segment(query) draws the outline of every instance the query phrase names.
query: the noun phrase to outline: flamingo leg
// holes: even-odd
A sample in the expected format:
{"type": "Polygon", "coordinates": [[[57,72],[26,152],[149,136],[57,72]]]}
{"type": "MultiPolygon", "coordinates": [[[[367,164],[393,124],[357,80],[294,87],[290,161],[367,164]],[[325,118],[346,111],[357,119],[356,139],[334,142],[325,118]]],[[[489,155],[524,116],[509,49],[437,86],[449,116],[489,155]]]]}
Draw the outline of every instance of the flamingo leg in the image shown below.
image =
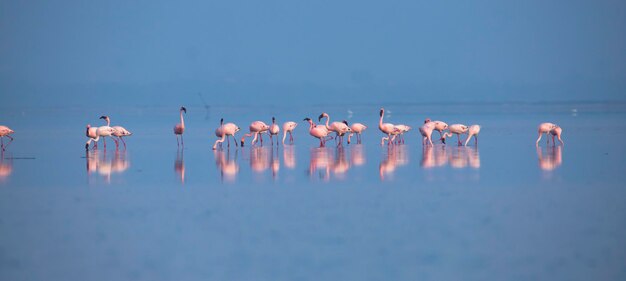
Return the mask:
{"type": "Polygon", "coordinates": [[[184,146],[183,134],[182,136],[182,134],[180,135],[181,141],[181,146],[185,147],[184,146]]]}
{"type": "Polygon", "coordinates": [[[291,144],[293,144],[293,139],[294,141],[292,134],[291,130],[290,132],[289,130],[290,140],[291,144]]]}
{"type": "Polygon", "coordinates": [[[536,142],[536,146],[538,146],[538,144],[542,137],[542,133],[540,131],[539,134],[538,138],[536,142]]]}
{"type": "Polygon", "coordinates": [[[478,135],[475,135],[475,146],[479,145],[478,144],[478,135]]]}
{"type": "Polygon", "coordinates": [[[123,138],[120,137],[120,139],[124,145],[124,150],[126,150],[126,144],[123,138]]]}

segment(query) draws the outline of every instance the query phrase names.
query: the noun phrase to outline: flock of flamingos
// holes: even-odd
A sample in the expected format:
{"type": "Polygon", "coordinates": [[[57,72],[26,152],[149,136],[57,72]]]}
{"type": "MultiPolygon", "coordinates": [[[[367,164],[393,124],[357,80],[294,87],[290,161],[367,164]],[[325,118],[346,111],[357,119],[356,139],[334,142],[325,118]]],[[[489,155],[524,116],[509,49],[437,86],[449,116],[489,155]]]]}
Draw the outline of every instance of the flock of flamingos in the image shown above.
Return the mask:
{"type": "MultiPolygon", "coordinates": [[[[312,119],[307,117],[302,120],[309,123],[309,134],[320,141],[320,147],[324,147],[326,142],[334,137],[330,134],[335,133],[334,138],[338,146],[342,145],[344,136],[348,134],[347,144],[349,144],[352,136],[356,134],[357,143],[361,143],[361,135],[368,127],[360,123],[349,125],[346,120],[339,122],[330,122],[330,117],[327,113],[323,113],[318,116],[318,122],[326,118],[325,124],[317,125],[312,119]]],[[[446,138],[456,135],[458,146],[467,145],[473,135],[477,146],[478,137],[481,127],[477,125],[468,126],[461,124],[455,124],[449,125],[441,121],[432,121],[427,118],[419,129],[422,139],[422,146],[433,146],[432,135],[433,131],[438,131],[440,135],[440,141],[445,145],[446,138]],[[462,134],[468,134],[464,143],[460,142],[462,134]]],[[[117,149],[120,141],[126,149],[124,138],[133,134],[122,126],[110,126],[110,117],[101,115],[100,119],[106,120],[106,126],[92,127],[88,124],[86,128],[86,135],[88,139],[84,147],[89,150],[89,146],[93,141],[93,147],[97,148],[98,142],[101,137],[106,148],[105,137],[113,138],[117,149]]],[[[260,121],[255,121],[250,124],[248,133],[241,138],[240,142],[243,147],[246,137],[253,137],[251,143],[254,147],[258,140],[263,145],[263,133],[269,133],[271,144],[275,144],[273,138],[276,137],[276,145],[280,144],[279,139],[280,128],[274,117],[270,125],[260,121]]],[[[378,128],[384,135],[381,140],[381,146],[386,141],[388,145],[404,143],[404,136],[412,127],[402,124],[393,124],[384,122],[385,109],[381,107],[378,128]]],[[[214,131],[217,138],[213,146],[214,150],[222,145],[225,140],[230,147],[230,137],[234,138],[237,147],[235,135],[241,128],[233,123],[226,123],[221,119],[219,127],[214,131]]],[[[555,136],[563,146],[561,136],[562,128],[552,123],[541,123],[538,128],[538,138],[536,142],[537,147],[544,133],[549,144],[549,134],[555,146],[555,136]]],[[[184,115],[188,110],[183,106],[179,109],[180,117],[180,123],[176,124],[173,130],[179,146],[184,146],[183,135],[185,130],[184,115]]],[[[0,137],[2,152],[14,140],[10,135],[15,132],[6,126],[0,126],[0,137]],[[9,143],[5,146],[4,137],[10,138],[9,143]]],[[[282,125],[283,134],[282,142],[284,146],[288,132],[290,144],[294,142],[292,132],[297,126],[297,122],[289,121],[282,125]]]]}

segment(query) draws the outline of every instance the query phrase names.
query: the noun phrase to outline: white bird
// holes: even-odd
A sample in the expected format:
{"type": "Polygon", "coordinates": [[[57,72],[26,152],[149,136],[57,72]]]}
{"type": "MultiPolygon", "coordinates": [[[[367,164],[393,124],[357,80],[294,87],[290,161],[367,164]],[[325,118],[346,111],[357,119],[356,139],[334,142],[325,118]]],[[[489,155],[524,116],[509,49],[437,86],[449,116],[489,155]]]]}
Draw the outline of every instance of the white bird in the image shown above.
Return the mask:
{"type": "MultiPolygon", "coordinates": [[[[538,127],[538,134],[539,134],[538,138],[536,142],[536,146],[538,146],[539,141],[541,140],[542,134],[546,134],[546,138],[548,138],[548,135],[550,132],[551,131],[557,127],[557,125],[553,123],[541,123],[538,127]]],[[[547,139],[548,144],[549,143],[549,139],[547,139]]]]}
{"type": "Polygon", "coordinates": [[[441,139],[444,144],[445,144],[445,138],[450,137],[454,134],[458,135],[457,136],[458,144],[460,147],[462,144],[460,140],[460,135],[466,133],[468,129],[468,126],[461,124],[453,124],[448,127],[448,128],[450,132],[448,133],[444,133],[441,139]]]}
{"type": "MultiPolygon", "coordinates": [[[[88,150],[89,148],[89,144],[94,140],[97,138],[97,131],[98,127],[91,127],[91,125],[89,124],[87,124],[86,129],[86,136],[89,138],[85,145],[85,149],[88,150]]],[[[97,142],[98,141],[94,142],[94,148],[97,148],[97,142]]]]}
{"type": "MultiPolygon", "coordinates": [[[[236,124],[232,123],[228,123],[224,124],[223,121],[223,117],[220,121],[220,127],[217,128],[215,132],[216,136],[220,138],[214,143],[213,150],[215,150],[219,142],[220,146],[224,142],[225,138],[232,136],[235,141],[235,145],[237,146],[237,142],[235,138],[235,133],[239,131],[240,129],[236,124]]],[[[230,139],[228,139],[228,148],[230,145],[230,139]]]]}
{"type": "Polygon", "coordinates": [[[287,133],[289,133],[290,139],[290,143],[293,144],[293,138],[292,133],[295,128],[296,128],[297,124],[297,123],[292,121],[288,121],[283,124],[283,129],[284,135],[282,141],[284,146],[284,144],[287,133]]]}
{"type": "Polygon", "coordinates": [[[394,126],[395,130],[398,132],[397,134],[399,138],[398,143],[404,143],[404,133],[409,132],[407,131],[411,130],[411,127],[403,124],[399,124],[394,126]]]}
{"type": "Polygon", "coordinates": [[[475,145],[477,145],[478,140],[478,135],[480,131],[481,127],[478,125],[471,125],[468,129],[468,135],[465,144],[466,147],[469,142],[471,137],[474,136],[475,140],[475,145]]]}
{"type": "Polygon", "coordinates": [[[347,143],[350,144],[350,139],[352,135],[357,134],[357,143],[360,144],[361,142],[361,133],[367,129],[367,126],[366,126],[361,123],[354,123],[350,126],[351,132],[348,136],[348,138],[347,143]]]}
{"type": "Polygon", "coordinates": [[[105,137],[111,137],[115,131],[111,126],[110,128],[110,118],[107,116],[101,116],[100,119],[102,119],[106,120],[107,124],[108,125],[104,126],[98,127],[96,131],[97,137],[94,141],[98,141],[101,136],[103,138],[104,146],[105,150],[106,148],[106,142],[105,137]]]}
{"type": "Polygon", "coordinates": [[[380,111],[379,130],[388,136],[382,138],[381,141],[381,145],[383,144],[385,140],[388,140],[388,145],[390,145],[392,141],[391,136],[396,130],[393,124],[389,123],[383,123],[384,113],[384,108],[381,108],[380,111]]]}
{"type": "Polygon", "coordinates": [[[124,140],[123,137],[130,136],[133,134],[122,126],[113,126],[114,131],[113,136],[117,137],[118,140],[115,141],[116,145],[116,150],[118,147],[118,141],[122,141],[123,145],[124,145],[124,149],[126,149],[126,145],[124,140]]]}
{"type": "Polygon", "coordinates": [[[322,121],[320,120],[326,116],[327,120],[325,125],[328,130],[336,133],[335,137],[335,141],[336,140],[338,136],[340,138],[339,143],[338,145],[342,145],[344,135],[351,130],[348,124],[345,120],[341,122],[333,122],[329,124],[329,119],[330,119],[328,114],[325,112],[318,116],[318,121],[322,121]]]}
{"type": "Polygon", "coordinates": [[[436,128],[436,124],[433,122],[428,122],[424,124],[419,128],[420,135],[421,133],[422,137],[422,145],[425,146],[428,142],[432,147],[433,145],[432,138],[431,138],[433,130],[436,128]]]}

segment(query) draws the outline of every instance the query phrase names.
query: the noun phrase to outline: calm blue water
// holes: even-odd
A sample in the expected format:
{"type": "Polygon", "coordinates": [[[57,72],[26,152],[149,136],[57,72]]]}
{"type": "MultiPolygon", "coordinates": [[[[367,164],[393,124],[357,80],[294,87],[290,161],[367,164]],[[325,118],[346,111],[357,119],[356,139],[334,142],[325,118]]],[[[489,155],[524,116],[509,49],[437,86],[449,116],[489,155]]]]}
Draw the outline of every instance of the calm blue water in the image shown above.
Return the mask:
{"type": "Polygon", "coordinates": [[[626,147],[621,143],[626,133],[626,106],[622,104],[526,104],[452,105],[432,104],[428,105],[386,105],[388,122],[413,125],[404,145],[381,147],[377,106],[238,107],[217,107],[187,106],[185,148],[178,150],[172,128],[178,121],[178,108],[107,108],[102,112],[87,108],[38,108],[2,109],[0,123],[15,129],[15,139],[4,154],[0,166],[0,280],[400,280],[626,280],[626,227],[625,186],[626,147]],[[266,138],[264,146],[211,150],[220,118],[240,125],[244,134],[251,120],[270,122],[273,115],[279,122],[298,121],[294,145],[272,147],[266,138]],[[361,145],[317,147],[318,141],[309,136],[304,117],[315,118],[324,110],[334,119],[368,124],[361,145]],[[450,123],[481,124],[479,146],[459,147],[451,144],[423,149],[417,129],[425,117],[450,123]],[[84,152],[84,125],[100,125],[103,113],[111,116],[112,125],[123,125],[135,134],[127,139],[127,150],[116,150],[111,140],[106,150],[84,152]],[[565,147],[535,147],[537,123],[552,121],[564,127],[565,147]]]}

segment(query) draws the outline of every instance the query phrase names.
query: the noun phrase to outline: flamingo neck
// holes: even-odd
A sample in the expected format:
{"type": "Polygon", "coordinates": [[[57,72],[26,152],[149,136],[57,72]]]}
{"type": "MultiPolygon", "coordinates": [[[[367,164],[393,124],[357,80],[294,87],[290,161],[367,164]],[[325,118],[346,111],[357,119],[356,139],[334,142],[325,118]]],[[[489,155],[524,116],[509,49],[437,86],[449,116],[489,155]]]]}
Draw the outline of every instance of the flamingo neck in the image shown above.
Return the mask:
{"type": "Polygon", "coordinates": [[[330,130],[329,123],[329,115],[324,116],[327,118],[325,125],[328,130],[330,130]]]}
{"type": "Polygon", "coordinates": [[[379,128],[382,129],[383,125],[383,124],[384,110],[380,117],[379,122],[379,128]]]}
{"type": "Polygon", "coordinates": [[[310,125],[310,129],[308,130],[312,130],[313,129],[315,125],[314,125],[313,121],[309,120],[310,125]]]}
{"type": "Polygon", "coordinates": [[[184,129],[184,120],[183,113],[181,110],[180,112],[181,125],[184,129]]]}

